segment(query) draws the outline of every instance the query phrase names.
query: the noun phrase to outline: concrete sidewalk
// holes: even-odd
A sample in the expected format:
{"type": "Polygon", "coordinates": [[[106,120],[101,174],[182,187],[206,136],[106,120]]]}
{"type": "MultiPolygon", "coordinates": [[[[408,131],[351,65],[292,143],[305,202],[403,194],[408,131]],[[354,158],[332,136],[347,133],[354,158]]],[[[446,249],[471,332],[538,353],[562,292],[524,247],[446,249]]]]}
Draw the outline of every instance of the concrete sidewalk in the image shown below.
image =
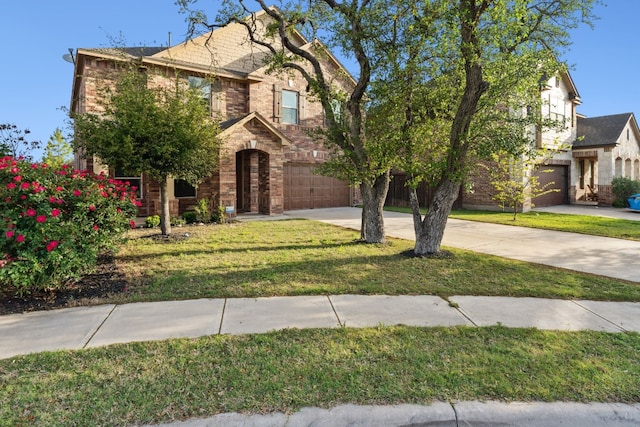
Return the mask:
{"type": "Polygon", "coordinates": [[[548,299],[471,296],[453,296],[447,301],[437,296],[334,295],[328,296],[273,297],[267,298],[210,299],[106,305],[0,316],[0,358],[51,350],[90,348],[120,343],[225,334],[265,333],[269,331],[290,328],[374,327],[379,325],[438,326],[486,326],[500,324],[509,327],[533,327],[541,329],[572,331],[588,329],[607,332],[640,331],[640,303],[625,302],[571,301],[548,299]]]}
{"type": "MultiPolygon", "coordinates": [[[[449,219],[444,233],[443,246],[458,248],[514,259],[631,281],[640,282],[640,242],[627,240],[513,226],[449,219]]],[[[361,208],[331,208],[327,209],[291,211],[285,213],[286,217],[310,219],[353,229],[360,230],[361,216],[361,208]]],[[[384,212],[386,236],[410,240],[415,240],[412,215],[394,212],[384,212]]],[[[626,212],[632,216],[636,213],[626,212]]]]}

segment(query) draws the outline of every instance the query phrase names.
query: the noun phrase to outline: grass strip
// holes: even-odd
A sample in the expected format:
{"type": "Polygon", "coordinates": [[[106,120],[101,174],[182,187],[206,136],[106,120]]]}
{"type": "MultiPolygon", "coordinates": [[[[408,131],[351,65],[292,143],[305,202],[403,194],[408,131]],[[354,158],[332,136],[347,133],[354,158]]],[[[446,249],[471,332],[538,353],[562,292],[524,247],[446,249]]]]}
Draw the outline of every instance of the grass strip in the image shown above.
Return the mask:
{"type": "Polygon", "coordinates": [[[636,402],[640,400],[640,335],[634,333],[564,332],[488,327],[422,328],[397,326],[360,329],[287,330],[260,335],[224,336],[119,345],[94,349],[40,353],[0,361],[0,418],[2,425],[123,425],[164,422],[234,411],[261,413],[276,411],[293,411],[306,406],[330,407],[342,403],[367,404],[429,403],[433,401],[475,400],[613,402],[636,402]]]}
{"type": "MultiPolygon", "coordinates": [[[[457,219],[498,224],[534,228],[577,233],[598,236],[640,241],[640,221],[613,218],[597,216],[562,214],[548,212],[532,211],[518,214],[514,222],[512,212],[469,210],[452,210],[449,217],[457,219]]],[[[411,208],[403,207],[385,207],[385,210],[404,213],[412,213],[411,208]]],[[[426,210],[422,209],[423,215],[426,210]]],[[[640,220],[640,214],[637,215],[640,220]]]]}
{"type": "Polygon", "coordinates": [[[135,230],[117,256],[118,269],[127,276],[127,291],[97,302],[129,302],[200,298],[343,294],[434,295],[444,296],[467,295],[534,297],[622,301],[640,301],[640,284],[450,248],[453,257],[433,259],[408,257],[405,253],[413,248],[412,242],[395,239],[384,245],[368,245],[357,242],[359,234],[355,231],[308,220],[278,221],[239,223],[224,226],[184,227],[179,232],[189,234],[189,238],[163,241],[153,237],[158,231],[135,230]]]}

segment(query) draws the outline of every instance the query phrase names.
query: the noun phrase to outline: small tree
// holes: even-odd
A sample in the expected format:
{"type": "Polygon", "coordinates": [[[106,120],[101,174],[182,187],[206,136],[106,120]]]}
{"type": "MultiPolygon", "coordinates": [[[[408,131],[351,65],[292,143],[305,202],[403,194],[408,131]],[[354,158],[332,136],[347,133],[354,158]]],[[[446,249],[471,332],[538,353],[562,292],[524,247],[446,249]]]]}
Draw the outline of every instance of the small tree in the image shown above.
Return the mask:
{"type": "Polygon", "coordinates": [[[185,179],[194,185],[212,174],[218,164],[220,143],[218,122],[212,119],[208,106],[202,102],[201,92],[189,86],[186,80],[177,75],[170,85],[163,84],[171,81],[169,77],[158,76],[164,80],[153,86],[152,77],[135,68],[125,68],[116,78],[115,87],[105,84],[99,90],[98,104],[105,110],[101,113],[74,114],[75,130],[75,149],[81,149],[88,155],[95,155],[111,166],[117,166],[131,173],[146,173],[159,182],[161,199],[161,229],[163,236],[171,233],[168,191],[168,181],[170,177],[185,179]]]}
{"type": "Polygon", "coordinates": [[[28,159],[32,159],[32,156],[28,152],[39,149],[42,145],[40,141],[27,139],[31,131],[27,129],[22,130],[18,129],[17,125],[10,123],[0,123],[0,155],[5,156],[11,156],[15,158],[22,157],[28,159]]]}
{"type": "Polygon", "coordinates": [[[527,198],[533,199],[560,190],[553,187],[556,183],[552,181],[541,186],[538,174],[551,172],[551,170],[542,168],[550,158],[550,150],[536,149],[531,155],[516,156],[505,151],[500,151],[492,154],[492,160],[490,165],[484,163],[480,165],[488,171],[490,182],[495,191],[491,198],[503,207],[512,209],[514,222],[516,220],[518,211],[524,204],[527,198]]]}
{"type": "Polygon", "coordinates": [[[43,159],[43,163],[47,164],[50,167],[57,169],[61,168],[65,164],[69,165],[73,159],[73,147],[64,137],[59,127],[49,139],[45,148],[43,159]]]}

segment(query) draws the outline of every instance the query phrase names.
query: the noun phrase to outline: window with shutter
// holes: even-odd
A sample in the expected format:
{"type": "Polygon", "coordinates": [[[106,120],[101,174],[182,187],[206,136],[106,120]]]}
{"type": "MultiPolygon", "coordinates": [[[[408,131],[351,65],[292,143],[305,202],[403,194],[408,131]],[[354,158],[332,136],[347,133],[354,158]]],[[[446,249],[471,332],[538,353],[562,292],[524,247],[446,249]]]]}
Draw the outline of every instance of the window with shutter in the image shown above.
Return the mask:
{"type": "Polygon", "coordinates": [[[298,124],[299,98],[297,92],[285,90],[282,90],[282,123],[293,124],[298,124]]]}

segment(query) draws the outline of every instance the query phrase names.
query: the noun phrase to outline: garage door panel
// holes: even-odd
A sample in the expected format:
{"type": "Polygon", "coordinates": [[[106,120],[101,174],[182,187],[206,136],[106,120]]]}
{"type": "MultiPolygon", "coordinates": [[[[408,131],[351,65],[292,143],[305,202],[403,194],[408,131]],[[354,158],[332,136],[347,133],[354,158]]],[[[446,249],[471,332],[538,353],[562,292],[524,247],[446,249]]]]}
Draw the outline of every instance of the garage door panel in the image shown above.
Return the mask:
{"type": "Polygon", "coordinates": [[[538,179],[541,188],[549,183],[554,183],[548,187],[551,189],[557,189],[560,191],[555,191],[533,199],[533,204],[537,207],[543,207],[564,204],[568,202],[568,195],[567,176],[568,168],[565,166],[550,166],[543,169],[544,170],[550,170],[550,172],[537,173],[538,179]]]}
{"type": "Polygon", "coordinates": [[[285,185],[284,192],[284,210],[307,209],[346,206],[350,205],[350,190],[347,183],[334,178],[314,174],[313,172],[315,165],[309,164],[286,164],[284,167],[284,181],[285,185]]]}

